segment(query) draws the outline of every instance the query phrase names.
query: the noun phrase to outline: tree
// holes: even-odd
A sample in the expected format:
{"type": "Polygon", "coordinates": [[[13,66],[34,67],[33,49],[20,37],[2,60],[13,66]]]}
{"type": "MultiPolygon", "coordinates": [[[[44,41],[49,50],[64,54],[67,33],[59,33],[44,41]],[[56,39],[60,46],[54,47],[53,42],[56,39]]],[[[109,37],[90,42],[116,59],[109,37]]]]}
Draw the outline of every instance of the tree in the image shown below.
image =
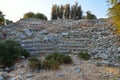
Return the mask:
{"type": "MultiPolygon", "coordinates": [[[[23,48],[22,48],[18,42],[10,40],[7,40],[0,42],[0,64],[3,68],[4,71],[6,67],[11,67],[13,65],[19,60],[20,56],[23,56],[27,53],[23,53],[25,52],[23,48]]],[[[29,56],[29,55],[30,54],[26,55],[29,56]]]]}
{"type": "Polygon", "coordinates": [[[62,5],[61,4],[59,11],[59,15],[58,15],[60,19],[63,19],[64,10],[64,6],[62,5]]]}
{"type": "Polygon", "coordinates": [[[75,2],[74,8],[75,6],[74,10],[75,8],[74,16],[75,20],[79,17],[77,16],[78,14],[77,9],[78,11],[78,2],[75,2]]]}
{"type": "Polygon", "coordinates": [[[75,2],[75,5],[72,5],[71,8],[71,19],[78,20],[82,18],[82,12],[83,12],[80,5],[78,7],[78,2],[75,2]]]}
{"type": "Polygon", "coordinates": [[[89,11],[88,11],[86,12],[87,16],[86,14],[86,19],[90,20],[93,19],[97,19],[95,15],[91,13],[93,12],[89,11]]]}
{"type": "Polygon", "coordinates": [[[6,20],[6,25],[13,23],[13,21],[6,19],[5,22],[6,20]]]}
{"type": "Polygon", "coordinates": [[[75,7],[74,4],[71,8],[71,19],[75,19],[75,7]]]}
{"type": "Polygon", "coordinates": [[[43,20],[47,20],[47,18],[44,14],[40,13],[36,13],[38,14],[35,14],[35,18],[43,20]]]}
{"type": "Polygon", "coordinates": [[[24,14],[23,18],[35,18],[35,14],[32,12],[28,12],[24,14]]]}
{"type": "Polygon", "coordinates": [[[5,23],[5,17],[4,19],[5,14],[4,16],[2,11],[0,11],[0,26],[4,25],[5,23]]]}
{"type": "Polygon", "coordinates": [[[69,19],[70,13],[70,4],[66,4],[64,7],[64,19],[69,19]]]}
{"type": "Polygon", "coordinates": [[[57,13],[57,5],[55,4],[53,4],[52,7],[51,19],[54,20],[56,20],[58,16],[57,13]]]}
{"type": "Polygon", "coordinates": [[[119,32],[120,30],[120,0],[107,0],[107,2],[111,5],[109,9],[108,8],[108,12],[109,18],[110,16],[113,20],[114,25],[115,25],[119,32]]]}
{"type": "Polygon", "coordinates": [[[44,14],[40,13],[36,13],[36,14],[32,12],[28,12],[24,14],[23,18],[34,18],[43,20],[47,20],[47,18],[44,14]]]}
{"type": "Polygon", "coordinates": [[[78,19],[82,19],[83,14],[82,16],[83,10],[82,12],[81,6],[78,6],[78,8],[77,12],[78,14],[77,13],[78,18],[78,19]]]}
{"type": "Polygon", "coordinates": [[[53,4],[51,14],[51,18],[52,20],[61,19],[71,19],[78,20],[82,18],[82,12],[83,12],[80,5],[79,6],[77,1],[74,5],[70,6],[70,4],[67,4],[59,6],[60,5],[53,4]]]}

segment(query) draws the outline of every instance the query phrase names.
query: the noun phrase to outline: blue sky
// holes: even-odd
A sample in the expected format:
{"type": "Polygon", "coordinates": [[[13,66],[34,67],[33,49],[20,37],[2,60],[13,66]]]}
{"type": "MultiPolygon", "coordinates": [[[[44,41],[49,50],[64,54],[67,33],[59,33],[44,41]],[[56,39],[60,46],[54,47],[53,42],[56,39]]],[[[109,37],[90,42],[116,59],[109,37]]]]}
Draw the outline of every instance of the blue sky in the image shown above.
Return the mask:
{"type": "Polygon", "coordinates": [[[108,17],[106,16],[108,7],[106,1],[106,0],[0,0],[0,10],[7,16],[5,16],[6,18],[11,20],[16,21],[23,17],[23,14],[30,11],[37,13],[38,12],[45,14],[48,18],[49,20],[51,16],[51,10],[52,4],[56,4],[60,5],[61,4],[66,4],[68,3],[72,5],[76,2],[74,1],[76,1],[82,6],[82,10],[85,12],[89,10],[99,18],[101,18],[108,17]]]}

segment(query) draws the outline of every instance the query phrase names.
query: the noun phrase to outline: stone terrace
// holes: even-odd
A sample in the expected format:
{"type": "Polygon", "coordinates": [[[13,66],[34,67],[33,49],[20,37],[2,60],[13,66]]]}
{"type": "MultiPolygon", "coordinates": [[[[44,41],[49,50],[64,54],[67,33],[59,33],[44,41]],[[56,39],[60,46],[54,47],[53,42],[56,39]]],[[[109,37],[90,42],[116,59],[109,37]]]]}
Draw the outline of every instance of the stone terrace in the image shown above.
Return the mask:
{"type": "Polygon", "coordinates": [[[120,50],[118,42],[119,38],[118,40],[117,34],[116,36],[113,31],[116,29],[111,25],[109,21],[105,19],[93,20],[75,20],[77,21],[71,20],[63,20],[47,21],[43,21],[36,19],[23,19],[13,24],[5,26],[4,28],[1,28],[1,36],[4,31],[7,35],[7,38],[10,38],[18,40],[24,48],[28,50],[31,54],[32,55],[48,53],[56,52],[67,53],[76,53],[83,52],[81,51],[87,52],[92,55],[92,58],[101,58],[107,60],[109,59],[111,61],[119,58],[120,57],[119,52],[120,50]]]}

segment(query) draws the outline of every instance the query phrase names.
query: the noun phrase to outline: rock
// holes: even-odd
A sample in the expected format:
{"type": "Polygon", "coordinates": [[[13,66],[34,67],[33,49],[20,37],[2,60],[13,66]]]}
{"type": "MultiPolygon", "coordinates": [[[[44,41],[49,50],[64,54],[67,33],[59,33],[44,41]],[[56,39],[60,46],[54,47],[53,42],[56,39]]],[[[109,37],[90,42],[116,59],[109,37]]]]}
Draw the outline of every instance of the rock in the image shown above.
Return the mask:
{"type": "Polygon", "coordinates": [[[35,75],[31,74],[26,75],[27,78],[33,77],[35,75]]]}
{"type": "Polygon", "coordinates": [[[27,37],[23,34],[19,36],[21,40],[22,39],[25,39],[27,37]]]}
{"type": "Polygon", "coordinates": [[[68,32],[62,32],[61,35],[63,36],[67,36],[68,34],[68,32]]]}
{"type": "Polygon", "coordinates": [[[14,77],[9,80],[24,80],[22,76],[20,75],[18,75],[14,77]]]}
{"type": "Polygon", "coordinates": [[[120,78],[115,79],[118,80],[120,80],[120,78]]]}
{"type": "Polygon", "coordinates": [[[1,76],[0,75],[0,80],[4,80],[5,79],[1,76]]]}
{"type": "Polygon", "coordinates": [[[5,71],[10,72],[11,70],[11,69],[7,67],[6,66],[5,71]]]}
{"type": "Polygon", "coordinates": [[[4,78],[8,78],[9,74],[8,76],[8,72],[0,72],[0,76],[2,76],[4,78]]]}
{"type": "Polygon", "coordinates": [[[76,73],[80,73],[81,69],[79,67],[75,67],[77,68],[74,68],[74,72],[76,73]]]}
{"type": "Polygon", "coordinates": [[[18,67],[19,68],[25,67],[25,65],[23,64],[19,64],[18,67]]]}
{"type": "Polygon", "coordinates": [[[120,47],[118,47],[118,51],[120,51],[120,47]]]}
{"type": "Polygon", "coordinates": [[[63,73],[56,73],[56,76],[59,77],[65,76],[65,74],[63,73]]]}
{"type": "Polygon", "coordinates": [[[32,37],[32,33],[29,29],[25,29],[23,30],[27,36],[28,37],[32,37]]]}
{"type": "Polygon", "coordinates": [[[48,30],[42,30],[41,33],[46,34],[50,33],[49,32],[48,30]]]}
{"type": "Polygon", "coordinates": [[[103,54],[99,54],[99,57],[103,59],[108,59],[108,55],[104,53],[103,54]]]}

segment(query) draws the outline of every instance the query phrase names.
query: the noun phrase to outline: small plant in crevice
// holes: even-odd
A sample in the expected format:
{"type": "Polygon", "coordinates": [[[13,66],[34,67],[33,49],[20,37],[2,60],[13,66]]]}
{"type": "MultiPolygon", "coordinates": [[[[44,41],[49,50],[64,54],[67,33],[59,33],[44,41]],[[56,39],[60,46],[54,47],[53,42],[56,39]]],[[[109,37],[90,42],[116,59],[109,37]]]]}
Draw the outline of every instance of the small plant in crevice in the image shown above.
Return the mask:
{"type": "Polygon", "coordinates": [[[86,52],[80,52],[79,54],[78,52],[78,56],[77,54],[78,58],[86,60],[89,60],[90,59],[90,55],[86,52]]]}

